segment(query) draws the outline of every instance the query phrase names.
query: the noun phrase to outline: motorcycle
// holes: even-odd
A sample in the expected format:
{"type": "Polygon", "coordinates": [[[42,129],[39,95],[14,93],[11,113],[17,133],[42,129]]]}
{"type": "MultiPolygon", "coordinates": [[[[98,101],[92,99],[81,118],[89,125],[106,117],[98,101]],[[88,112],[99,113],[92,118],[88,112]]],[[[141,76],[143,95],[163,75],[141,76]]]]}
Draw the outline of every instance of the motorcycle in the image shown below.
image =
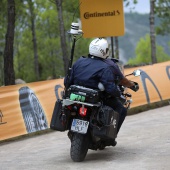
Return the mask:
{"type": "MultiPolygon", "coordinates": [[[[119,119],[119,114],[112,109],[111,107],[104,105],[103,101],[103,97],[105,92],[104,87],[100,82],[98,86],[100,89],[92,89],[85,87],[73,85],[69,86],[69,83],[66,83],[65,92],[62,99],[59,99],[56,101],[52,116],[50,126],[51,129],[63,132],[68,130],[68,136],[71,142],[70,155],[72,160],[76,162],[80,162],[84,160],[89,149],[95,150],[99,149],[101,150],[108,146],[115,146],[115,140],[117,136],[117,127],[119,119]]],[[[70,31],[67,33],[73,35],[73,42],[71,51],[71,55],[69,65],[67,77],[69,81],[70,73],[72,68],[72,64],[76,39],[76,36],[82,35],[82,31],[72,26],[70,31]]],[[[131,98],[131,94],[126,92],[125,87],[118,85],[121,93],[120,100],[125,107],[129,108],[132,101],[131,98]]],[[[131,75],[138,76],[140,75],[140,70],[137,70],[127,76],[131,75]]],[[[136,92],[138,89],[138,83],[134,82],[135,84],[134,88],[130,88],[136,92]]]]}
{"type": "MultiPolygon", "coordinates": [[[[67,89],[67,93],[65,97],[61,101],[60,99],[56,102],[50,126],[51,129],[60,131],[64,131],[68,130],[68,136],[71,142],[70,155],[72,160],[76,162],[80,162],[84,160],[88,151],[88,149],[97,150],[97,149],[101,150],[108,146],[112,146],[116,145],[112,141],[116,140],[117,134],[117,127],[119,119],[119,114],[109,107],[104,105],[101,97],[104,90],[103,89],[102,84],[98,84],[100,89],[96,90],[88,88],[81,86],[72,85],[67,89]]],[[[118,85],[121,92],[120,100],[125,107],[129,108],[132,101],[132,95],[126,91],[124,86],[118,85]]],[[[136,70],[128,75],[140,76],[140,70],[136,70]]],[[[134,87],[132,90],[136,91],[139,89],[134,87]]],[[[139,84],[135,82],[136,86],[139,84]]]]}

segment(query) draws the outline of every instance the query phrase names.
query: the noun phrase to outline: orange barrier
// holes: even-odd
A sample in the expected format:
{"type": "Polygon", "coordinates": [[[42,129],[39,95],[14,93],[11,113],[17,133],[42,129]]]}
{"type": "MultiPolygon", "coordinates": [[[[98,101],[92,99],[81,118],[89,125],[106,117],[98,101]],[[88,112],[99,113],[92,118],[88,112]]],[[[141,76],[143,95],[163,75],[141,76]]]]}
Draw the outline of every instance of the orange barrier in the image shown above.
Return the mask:
{"type": "MultiPolygon", "coordinates": [[[[49,126],[55,102],[57,98],[61,98],[61,94],[63,90],[63,79],[58,79],[56,80],[51,80],[26,84],[9,86],[0,87],[0,140],[8,139],[25,134],[46,129],[50,127],[49,126]]],[[[169,87],[170,79],[170,60],[169,62],[161,63],[142,67],[125,69],[125,75],[130,73],[137,69],[141,69],[142,72],[140,77],[129,76],[128,79],[138,82],[140,87],[139,91],[135,92],[128,90],[132,95],[133,101],[131,107],[134,107],[163,100],[170,98],[170,91],[169,87]]]]}
{"type": "Polygon", "coordinates": [[[134,68],[125,69],[125,75],[130,73],[134,71],[132,70],[139,69],[142,71],[140,77],[133,77],[135,76],[127,77],[127,78],[133,81],[135,81],[139,83],[140,88],[138,92],[134,92],[130,90],[127,90],[132,94],[133,102],[131,106],[132,107],[140,106],[142,105],[152,103],[163,100],[170,99],[170,90],[169,86],[170,82],[170,61],[166,62],[157,64],[134,68]]]}
{"type": "Polygon", "coordinates": [[[0,88],[0,140],[2,140],[14,137],[33,132],[49,128],[51,117],[53,110],[57,97],[61,97],[60,93],[63,89],[63,79],[56,79],[58,80],[53,80],[38,82],[19,85],[7,86],[0,88]]]}

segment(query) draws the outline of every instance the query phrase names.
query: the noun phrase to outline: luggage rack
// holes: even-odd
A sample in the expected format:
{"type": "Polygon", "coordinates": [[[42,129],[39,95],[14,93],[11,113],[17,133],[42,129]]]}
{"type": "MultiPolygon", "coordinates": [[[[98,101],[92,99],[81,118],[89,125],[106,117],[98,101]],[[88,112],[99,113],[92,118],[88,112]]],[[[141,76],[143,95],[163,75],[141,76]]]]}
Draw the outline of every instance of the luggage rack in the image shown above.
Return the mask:
{"type": "Polygon", "coordinates": [[[94,107],[100,107],[101,105],[101,103],[99,102],[95,104],[83,102],[70,100],[71,99],[63,99],[63,106],[65,106],[70,105],[75,103],[89,106],[94,107]]]}

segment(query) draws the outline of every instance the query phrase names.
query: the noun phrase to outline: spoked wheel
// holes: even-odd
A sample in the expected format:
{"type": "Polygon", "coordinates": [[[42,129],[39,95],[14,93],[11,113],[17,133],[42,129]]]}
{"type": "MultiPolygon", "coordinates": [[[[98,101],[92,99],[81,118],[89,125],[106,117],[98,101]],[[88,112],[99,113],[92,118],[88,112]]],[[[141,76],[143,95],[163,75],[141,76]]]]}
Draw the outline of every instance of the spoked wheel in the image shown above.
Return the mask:
{"type": "Polygon", "coordinates": [[[86,134],[73,133],[71,144],[70,154],[71,158],[74,162],[80,162],[84,160],[86,156],[88,150],[89,142],[89,136],[90,135],[86,134]]]}

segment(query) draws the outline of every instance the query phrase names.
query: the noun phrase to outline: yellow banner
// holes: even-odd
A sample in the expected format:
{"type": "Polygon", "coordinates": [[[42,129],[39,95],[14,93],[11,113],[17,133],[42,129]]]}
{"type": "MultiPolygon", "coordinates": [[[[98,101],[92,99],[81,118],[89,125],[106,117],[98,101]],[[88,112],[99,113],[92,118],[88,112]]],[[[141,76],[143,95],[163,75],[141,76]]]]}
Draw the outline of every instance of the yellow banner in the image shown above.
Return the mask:
{"type": "MultiPolygon", "coordinates": [[[[30,83],[19,85],[8,86],[0,87],[0,140],[8,139],[25,134],[46,129],[49,128],[52,115],[55,103],[57,99],[61,98],[64,87],[63,83],[63,79],[58,79],[56,80],[51,80],[39,82],[30,83]]],[[[165,100],[170,98],[170,87],[169,89],[170,81],[170,61],[162,63],[147,66],[125,69],[125,75],[133,72],[134,70],[139,69],[141,70],[141,76],[139,77],[129,76],[128,79],[139,83],[140,88],[138,92],[134,92],[130,89],[128,90],[132,95],[133,102],[131,107],[141,106],[142,105],[160,101],[165,100]]]]}
{"type": "Polygon", "coordinates": [[[123,4],[123,0],[80,0],[80,13],[82,25],[82,29],[84,33],[84,37],[88,38],[93,37],[103,37],[116,36],[120,36],[124,35],[124,17],[123,4]]]}
{"type": "Polygon", "coordinates": [[[55,101],[56,103],[57,98],[61,98],[61,91],[63,91],[63,79],[59,79],[57,80],[53,80],[38,82],[19,85],[7,86],[0,88],[0,140],[2,140],[25,134],[42,130],[49,128],[50,120],[51,122],[51,117],[54,107],[55,101]]]}

